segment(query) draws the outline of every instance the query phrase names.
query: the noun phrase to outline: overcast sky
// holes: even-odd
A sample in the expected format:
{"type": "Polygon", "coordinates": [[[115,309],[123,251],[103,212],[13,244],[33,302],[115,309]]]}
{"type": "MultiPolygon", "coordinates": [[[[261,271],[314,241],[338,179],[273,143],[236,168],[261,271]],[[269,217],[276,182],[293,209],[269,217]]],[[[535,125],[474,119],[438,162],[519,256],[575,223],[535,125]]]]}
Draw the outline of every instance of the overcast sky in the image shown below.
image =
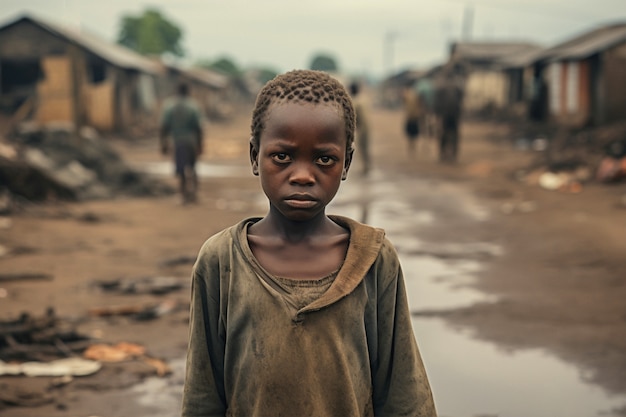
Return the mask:
{"type": "Polygon", "coordinates": [[[211,59],[227,56],[241,67],[257,65],[272,68],[280,72],[296,68],[307,68],[316,53],[326,53],[334,57],[342,71],[354,75],[380,75],[407,68],[424,68],[444,61],[450,40],[460,40],[465,30],[472,40],[529,41],[548,46],[601,24],[626,20],[626,0],[300,0],[155,0],[148,2],[137,0],[0,0],[0,22],[4,23],[27,12],[60,23],[80,27],[114,42],[122,15],[140,15],[147,6],[154,6],[184,31],[183,46],[190,61],[204,58],[211,59]],[[472,18],[465,19],[472,24],[464,26],[464,16],[472,18]]]}

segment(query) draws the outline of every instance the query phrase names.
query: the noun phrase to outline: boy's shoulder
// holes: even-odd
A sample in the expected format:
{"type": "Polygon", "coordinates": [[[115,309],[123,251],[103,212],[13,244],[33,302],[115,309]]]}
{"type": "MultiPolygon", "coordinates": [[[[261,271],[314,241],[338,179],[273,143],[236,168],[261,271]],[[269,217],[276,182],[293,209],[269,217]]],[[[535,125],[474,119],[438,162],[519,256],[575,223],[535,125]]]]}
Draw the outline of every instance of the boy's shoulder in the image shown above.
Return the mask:
{"type": "Polygon", "coordinates": [[[355,246],[358,251],[364,251],[369,252],[378,256],[382,255],[384,256],[395,255],[395,249],[393,245],[387,237],[384,229],[365,224],[348,217],[333,215],[328,216],[334,221],[350,231],[350,244],[355,246]]]}
{"type": "Polygon", "coordinates": [[[217,232],[205,240],[200,250],[200,254],[212,253],[216,254],[220,253],[224,250],[228,250],[234,243],[238,243],[242,237],[245,229],[249,223],[253,223],[261,219],[256,217],[250,217],[242,220],[217,232]]]}

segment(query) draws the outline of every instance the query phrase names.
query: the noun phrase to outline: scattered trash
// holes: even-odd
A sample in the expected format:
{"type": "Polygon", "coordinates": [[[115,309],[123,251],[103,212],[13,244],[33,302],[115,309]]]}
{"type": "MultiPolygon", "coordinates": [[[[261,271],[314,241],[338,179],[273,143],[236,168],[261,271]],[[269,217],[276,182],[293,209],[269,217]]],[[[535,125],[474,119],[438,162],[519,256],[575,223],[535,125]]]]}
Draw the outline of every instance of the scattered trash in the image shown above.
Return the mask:
{"type": "Polygon", "coordinates": [[[84,353],[84,357],[93,360],[104,362],[120,362],[134,359],[138,359],[154,368],[157,375],[162,377],[171,373],[171,369],[163,360],[147,356],[145,347],[134,343],[121,342],[115,345],[97,344],[90,346],[84,353]]]}
{"type": "Polygon", "coordinates": [[[0,360],[0,375],[23,375],[32,377],[49,376],[84,376],[93,374],[99,371],[102,366],[99,362],[75,357],[59,359],[46,362],[40,362],[6,363],[0,360]]]}
{"type": "Polygon", "coordinates": [[[610,156],[606,156],[601,160],[596,173],[596,179],[601,182],[606,183],[616,182],[626,178],[626,156],[619,159],[610,156]]]}
{"type": "Polygon", "coordinates": [[[0,282],[16,281],[35,280],[46,280],[48,281],[53,280],[53,276],[49,274],[43,273],[0,273],[0,282]]]}
{"type": "Polygon", "coordinates": [[[119,306],[96,307],[89,310],[89,315],[99,317],[108,317],[123,316],[135,319],[136,320],[153,320],[174,311],[178,306],[178,302],[171,300],[167,300],[158,304],[145,306],[131,305],[119,306]]]}
{"type": "Polygon", "coordinates": [[[77,333],[72,324],[57,317],[51,308],[43,315],[36,318],[24,312],[18,319],[0,322],[0,357],[6,361],[17,361],[21,362],[36,361],[44,362],[70,356],[80,355],[90,342],[88,338],[77,333]]]}
{"type": "Polygon", "coordinates": [[[88,359],[105,362],[118,362],[145,355],[146,351],[145,347],[137,344],[122,342],[115,345],[99,344],[95,344],[88,347],[83,354],[84,357],[88,359]]]}
{"type": "Polygon", "coordinates": [[[545,172],[539,176],[538,182],[541,187],[547,190],[555,190],[572,193],[578,193],[582,191],[582,184],[576,179],[576,175],[572,173],[562,172],[557,173],[549,172],[545,172]]]}
{"type": "Polygon", "coordinates": [[[162,276],[155,277],[147,277],[133,280],[129,279],[122,279],[107,281],[96,282],[96,286],[100,287],[104,291],[121,293],[122,294],[145,294],[162,295],[182,289],[183,285],[178,278],[162,276]]]}
{"type": "Polygon", "coordinates": [[[196,256],[190,256],[182,255],[180,256],[168,259],[164,261],[159,264],[160,267],[172,267],[180,265],[193,265],[195,262],[197,258],[196,256]]]}
{"type": "Polygon", "coordinates": [[[569,179],[568,175],[564,173],[560,173],[544,172],[539,178],[539,185],[543,188],[549,190],[556,190],[562,187],[566,184],[569,179]]]}

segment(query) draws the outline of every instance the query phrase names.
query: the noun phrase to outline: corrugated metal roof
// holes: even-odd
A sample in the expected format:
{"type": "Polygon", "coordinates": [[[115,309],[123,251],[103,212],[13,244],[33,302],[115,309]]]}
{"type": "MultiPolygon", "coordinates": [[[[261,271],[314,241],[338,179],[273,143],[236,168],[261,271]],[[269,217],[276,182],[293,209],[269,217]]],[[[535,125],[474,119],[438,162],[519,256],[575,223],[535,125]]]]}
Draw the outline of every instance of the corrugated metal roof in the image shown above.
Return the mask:
{"type": "Polygon", "coordinates": [[[618,44],[626,42],[626,23],[615,23],[617,24],[606,25],[584,33],[547,49],[534,58],[533,62],[562,60],[573,59],[583,59],[608,49],[618,44]]]}
{"type": "Polygon", "coordinates": [[[194,67],[182,71],[192,78],[204,84],[214,88],[220,89],[226,87],[228,83],[228,77],[222,74],[202,68],[194,67]]]}
{"type": "Polygon", "coordinates": [[[536,60],[546,49],[542,47],[538,47],[535,49],[531,49],[525,52],[505,57],[500,62],[503,68],[508,69],[522,68],[526,67],[536,60]]]}
{"type": "Polygon", "coordinates": [[[603,51],[621,43],[626,42],[626,23],[622,23],[603,27],[584,34],[572,40],[551,49],[551,57],[553,60],[566,59],[582,59],[603,51]]]}
{"type": "Polygon", "coordinates": [[[160,68],[158,64],[147,58],[129,49],[117,44],[109,42],[93,34],[88,32],[59,25],[37,17],[27,15],[5,25],[1,30],[10,26],[26,21],[30,22],[40,27],[54,35],[62,38],[81,47],[115,66],[125,69],[131,69],[154,74],[159,73],[160,68]]]}
{"type": "Polygon", "coordinates": [[[171,62],[161,62],[161,66],[166,70],[175,73],[182,77],[202,84],[211,88],[220,89],[227,87],[229,80],[227,76],[218,72],[199,67],[184,67],[177,63],[171,62]]]}
{"type": "Polygon", "coordinates": [[[451,54],[454,59],[462,61],[492,61],[495,63],[516,55],[527,53],[541,49],[539,45],[527,42],[456,42],[451,45],[451,54]]]}

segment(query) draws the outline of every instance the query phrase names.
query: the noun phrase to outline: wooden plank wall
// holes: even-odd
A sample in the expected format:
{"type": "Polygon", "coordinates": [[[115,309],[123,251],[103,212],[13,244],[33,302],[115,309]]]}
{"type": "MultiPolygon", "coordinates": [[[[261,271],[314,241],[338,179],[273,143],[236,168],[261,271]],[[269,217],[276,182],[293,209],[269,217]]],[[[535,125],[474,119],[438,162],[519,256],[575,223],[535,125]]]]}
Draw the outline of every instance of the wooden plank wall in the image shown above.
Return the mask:
{"type": "Polygon", "coordinates": [[[72,89],[73,84],[72,75],[72,66],[70,58],[66,56],[49,56],[41,58],[41,64],[45,77],[37,86],[38,99],[35,119],[41,123],[56,122],[60,121],[65,122],[74,122],[74,107],[72,89]]]}

